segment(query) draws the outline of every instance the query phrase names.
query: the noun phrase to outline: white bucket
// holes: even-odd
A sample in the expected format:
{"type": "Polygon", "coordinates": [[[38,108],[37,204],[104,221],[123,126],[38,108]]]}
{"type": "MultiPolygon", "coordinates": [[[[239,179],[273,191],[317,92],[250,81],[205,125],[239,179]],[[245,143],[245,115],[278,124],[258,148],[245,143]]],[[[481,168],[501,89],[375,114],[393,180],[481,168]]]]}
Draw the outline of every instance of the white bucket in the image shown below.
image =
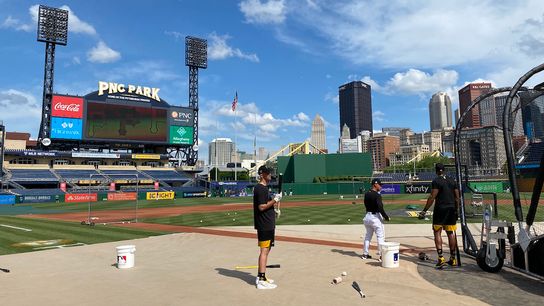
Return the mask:
{"type": "Polygon", "coordinates": [[[134,256],[135,250],[136,250],[134,245],[123,245],[125,246],[120,246],[116,247],[117,253],[117,267],[120,269],[130,268],[134,266],[135,258],[134,259],[135,255],[134,256]]]}
{"type": "Polygon", "coordinates": [[[400,243],[396,242],[384,242],[384,243],[380,245],[381,249],[382,261],[382,267],[387,268],[398,268],[399,266],[399,253],[400,243]]]}

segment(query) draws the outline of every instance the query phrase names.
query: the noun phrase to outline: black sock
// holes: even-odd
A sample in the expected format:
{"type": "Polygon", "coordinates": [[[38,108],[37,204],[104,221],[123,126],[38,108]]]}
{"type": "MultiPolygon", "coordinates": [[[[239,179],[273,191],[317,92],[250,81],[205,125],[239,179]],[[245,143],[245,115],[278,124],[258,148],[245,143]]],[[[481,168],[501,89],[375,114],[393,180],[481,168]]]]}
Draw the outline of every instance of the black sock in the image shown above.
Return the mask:
{"type": "Polygon", "coordinates": [[[456,256],[456,250],[450,250],[450,256],[451,258],[455,258],[456,256]]]}
{"type": "Polygon", "coordinates": [[[439,257],[443,257],[443,250],[441,249],[437,249],[437,252],[439,257]]]}
{"type": "Polygon", "coordinates": [[[259,280],[266,280],[266,278],[265,273],[260,273],[259,271],[258,276],[259,280]]]}

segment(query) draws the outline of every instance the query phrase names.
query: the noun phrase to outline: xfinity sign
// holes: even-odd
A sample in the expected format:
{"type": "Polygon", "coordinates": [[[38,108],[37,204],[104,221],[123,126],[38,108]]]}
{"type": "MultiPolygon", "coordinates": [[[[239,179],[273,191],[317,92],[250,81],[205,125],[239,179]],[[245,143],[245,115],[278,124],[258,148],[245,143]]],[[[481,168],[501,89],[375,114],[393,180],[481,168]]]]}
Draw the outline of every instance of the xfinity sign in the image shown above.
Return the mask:
{"type": "Polygon", "coordinates": [[[431,186],[430,185],[416,184],[406,184],[405,187],[405,193],[412,194],[430,193],[431,186]]]}

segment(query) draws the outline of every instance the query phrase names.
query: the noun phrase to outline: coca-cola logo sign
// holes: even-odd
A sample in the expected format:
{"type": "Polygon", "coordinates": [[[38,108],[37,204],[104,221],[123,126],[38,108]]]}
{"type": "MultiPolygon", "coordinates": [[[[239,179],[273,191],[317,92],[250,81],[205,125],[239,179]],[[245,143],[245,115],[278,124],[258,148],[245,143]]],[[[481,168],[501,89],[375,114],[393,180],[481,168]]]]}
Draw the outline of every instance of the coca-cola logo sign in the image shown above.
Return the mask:
{"type": "Polygon", "coordinates": [[[76,104],[72,104],[66,105],[68,104],[62,104],[62,102],[56,102],[58,103],[54,104],[54,110],[59,110],[73,112],[79,112],[80,106],[81,105],[76,104]]]}
{"type": "Polygon", "coordinates": [[[58,117],[69,118],[82,118],[83,110],[83,99],[80,97],[63,96],[55,95],[52,98],[52,116],[58,117]]]}

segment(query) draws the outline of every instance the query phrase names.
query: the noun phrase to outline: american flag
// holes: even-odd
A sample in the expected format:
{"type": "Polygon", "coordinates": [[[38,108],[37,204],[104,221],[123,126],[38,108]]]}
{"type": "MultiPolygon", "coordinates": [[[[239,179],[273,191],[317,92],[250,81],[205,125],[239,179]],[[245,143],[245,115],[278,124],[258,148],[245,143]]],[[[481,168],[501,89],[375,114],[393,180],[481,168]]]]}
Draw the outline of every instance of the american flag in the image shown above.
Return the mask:
{"type": "Polygon", "coordinates": [[[232,111],[235,111],[238,101],[238,96],[236,91],[236,93],[234,99],[232,103],[232,111]]]}

